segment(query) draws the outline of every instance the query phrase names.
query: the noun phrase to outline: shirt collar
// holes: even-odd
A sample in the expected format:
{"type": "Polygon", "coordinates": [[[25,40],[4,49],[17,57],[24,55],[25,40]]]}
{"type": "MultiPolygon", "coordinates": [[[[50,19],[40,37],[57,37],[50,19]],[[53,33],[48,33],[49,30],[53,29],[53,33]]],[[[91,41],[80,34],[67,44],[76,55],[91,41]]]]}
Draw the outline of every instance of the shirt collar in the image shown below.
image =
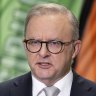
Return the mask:
{"type": "Polygon", "coordinates": [[[71,69],[63,78],[55,83],[54,86],[60,89],[60,91],[66,90],[70,88],[71,88],[72,83],[73,79],[73,74],[71,69]]]}
{"type": "Polygon", "coordinates": [[[46,85],[38,80],[32,75],[32,80],[33,84],[32,82],[33,86],[32,84],[34,94],[33,95],[33,96],[37,96],[37,95],[42,89],[46,87],[46,85]]]}

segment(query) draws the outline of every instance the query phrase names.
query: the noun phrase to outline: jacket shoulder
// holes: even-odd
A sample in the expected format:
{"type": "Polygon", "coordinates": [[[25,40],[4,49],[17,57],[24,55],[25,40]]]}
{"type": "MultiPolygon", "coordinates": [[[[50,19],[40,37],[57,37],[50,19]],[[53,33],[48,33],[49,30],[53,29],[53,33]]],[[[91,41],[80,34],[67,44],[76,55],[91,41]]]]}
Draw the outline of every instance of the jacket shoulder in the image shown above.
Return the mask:
{"type": "Polygon", "coordinates": [[[73,70],[73,78],[74,76],[73,80],[72,91],[72,96],[76,96],[76,95],[80,96],[96,96],[96,83],[92,82],[93,81],[88,80],[83,77],[79,75],[75,72],[73,70]],[[77,94],[75,95],[73,94],[77,94]]]}
{"type": "Polygon", "coordinates": [[[0,91],[0,96],[4,96],[6,95],[1,95],[2,94],[7,94],[8,93],[9,95],[10,90],[9,92],[10,88],[12,88],[14,86],[18,86],[20,82],[21,83],[25,81],[25,80],[31,77],[31,72],[27,73],[23,75],[17,77],[13,79],[6,81],[0,83],[0,91]]]}
{"type": "MultiPolygon", "coordinates": [[[[80,78],[79,82],[85,86],[86,86],[86,88],[90,88],[88,87],[92,88],[92,90],[96,92],[96,83],[87,79],[84,78],[80,76],[79,78],[80,78]]],[[[89,89],[89,90],[90,90],[91,89],[89,89]]]]}

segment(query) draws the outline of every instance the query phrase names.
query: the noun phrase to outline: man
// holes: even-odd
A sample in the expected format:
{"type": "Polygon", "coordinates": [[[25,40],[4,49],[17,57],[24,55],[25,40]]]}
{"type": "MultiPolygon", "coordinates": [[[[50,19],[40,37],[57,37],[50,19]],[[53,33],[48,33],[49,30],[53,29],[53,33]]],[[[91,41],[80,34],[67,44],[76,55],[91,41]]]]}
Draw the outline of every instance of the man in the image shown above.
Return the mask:
{"type": "Polygon", "coordinates": [[[27,55],[28,61],[29,67],[30,65],[31,72],[24,75],[0,84],[0,96],[96,96],[96,85],[89,81],[84,79],[78,75],[73,71],[71,67],[73,60],[76,56],[80,50],[81,42],[79,39],[79,28],[78,23],[76,19],[72,13],[66,8],[63,6],[56,4],[50,3],[48,4],[40,4],[34,5],[28,14],[26,19],[25,26],[25,32],[24,47],[27,55]],[[52,93],[51,92],[52,90],[56,91],[52,93]],[[53,94],[55,95],[51,95],[51,94],[53,94]]]}

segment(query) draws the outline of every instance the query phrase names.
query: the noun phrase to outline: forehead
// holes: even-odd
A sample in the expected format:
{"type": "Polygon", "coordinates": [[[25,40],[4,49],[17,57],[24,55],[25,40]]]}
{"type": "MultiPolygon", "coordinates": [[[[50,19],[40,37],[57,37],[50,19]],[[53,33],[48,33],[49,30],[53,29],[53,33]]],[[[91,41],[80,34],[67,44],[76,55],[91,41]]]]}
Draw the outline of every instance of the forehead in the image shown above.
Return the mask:
{"type": "Polygon", "coordinates": [[[67,40],[71,39],[72,35],[72,26],[67,16],[65,15],[58,14],[56,15],[50,15],[36,16],[32,17],[29,22],[27,26],[26,33],[26,38],[31,39],[29,38],[41,39],[45,39],[43,40],[48,39],[64,39],[66,40],[69,39],[67,40]]]}

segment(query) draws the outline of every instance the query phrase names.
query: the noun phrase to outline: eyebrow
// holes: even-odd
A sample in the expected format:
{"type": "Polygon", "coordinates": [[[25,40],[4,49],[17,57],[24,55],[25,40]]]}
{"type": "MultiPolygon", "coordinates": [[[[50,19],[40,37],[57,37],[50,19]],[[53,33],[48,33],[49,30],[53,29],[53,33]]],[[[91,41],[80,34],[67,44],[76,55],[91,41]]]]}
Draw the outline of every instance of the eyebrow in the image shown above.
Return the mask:
{"type": "MultiPolygon", "coordinates": [[[[64,41],[62,39],[56,38],[52,38],[51,40],[51,38],[47,40],[43,40],[46,41],[54,41],[52,40],[57,41],[64,41]]],[[[28,37],[30,38],[24,38],[28,40],[30,39],[43,41],[42,39],[37,37],[38,38],[32,37],[28,37]]]]}

